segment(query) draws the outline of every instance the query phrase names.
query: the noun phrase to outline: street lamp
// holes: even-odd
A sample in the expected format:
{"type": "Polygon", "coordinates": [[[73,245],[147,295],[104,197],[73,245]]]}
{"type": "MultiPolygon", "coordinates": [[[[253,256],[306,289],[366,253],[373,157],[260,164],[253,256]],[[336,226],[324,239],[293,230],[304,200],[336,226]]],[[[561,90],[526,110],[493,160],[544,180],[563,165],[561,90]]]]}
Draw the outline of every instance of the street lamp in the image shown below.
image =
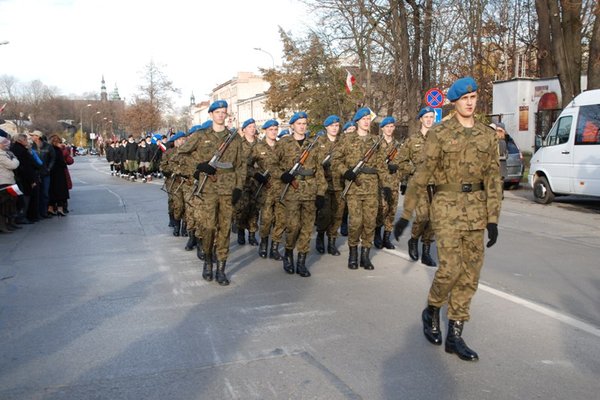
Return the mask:
{"type": "Polygon", "coordinates": [[[93,125],[94,121],[94,116],[102,113],[100,111],[96,111],[96,113],[91,115],[91,127],[90,138],[92,142],[92,149],[94,149],[94,140],[96,136],[93,125]]]}
{"type": "Polygon", "coordinates": [[[270,57],[272,61],[272,69],[275,69],[275,65],[274,58],[271,53],[259,47],[257,47],[253,49],[257,51],[259,51],[265,53],[270,56],[270,57]]]}

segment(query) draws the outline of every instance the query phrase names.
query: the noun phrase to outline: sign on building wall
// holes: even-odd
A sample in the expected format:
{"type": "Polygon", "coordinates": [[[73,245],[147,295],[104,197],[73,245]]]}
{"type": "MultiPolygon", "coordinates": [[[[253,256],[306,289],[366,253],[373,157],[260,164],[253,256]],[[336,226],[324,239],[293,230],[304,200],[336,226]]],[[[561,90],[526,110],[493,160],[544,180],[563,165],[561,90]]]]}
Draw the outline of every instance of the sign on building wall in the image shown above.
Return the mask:
{"type": "Polygon", "coordinates": [[[529,127],[529,106],[519,106],[519,131],[528,131],[529,127]]]}

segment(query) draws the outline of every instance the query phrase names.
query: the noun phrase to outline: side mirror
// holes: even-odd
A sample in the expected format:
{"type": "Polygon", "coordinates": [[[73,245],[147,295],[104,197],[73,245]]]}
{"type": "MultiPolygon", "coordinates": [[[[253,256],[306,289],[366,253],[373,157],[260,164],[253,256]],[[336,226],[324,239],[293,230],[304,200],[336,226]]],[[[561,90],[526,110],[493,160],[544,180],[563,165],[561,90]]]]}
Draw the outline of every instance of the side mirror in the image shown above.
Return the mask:
{"type": "Polygon", "coordinates": [[[536,152],[539,148],[540,148],[544,146],[543,140],[541,136],[537,135],[535,135],[535,140],[534,147],[536,152]]]}

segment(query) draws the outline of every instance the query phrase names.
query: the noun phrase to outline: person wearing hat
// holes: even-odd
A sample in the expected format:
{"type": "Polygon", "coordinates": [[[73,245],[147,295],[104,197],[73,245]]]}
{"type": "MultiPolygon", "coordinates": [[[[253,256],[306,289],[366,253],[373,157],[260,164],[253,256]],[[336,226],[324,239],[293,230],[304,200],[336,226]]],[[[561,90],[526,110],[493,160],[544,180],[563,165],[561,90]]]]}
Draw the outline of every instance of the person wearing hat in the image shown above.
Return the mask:
{"type": "Polygon", "coordinates": [[[457,79],[448,91],[447,97],[454,105],[455,113],[454,117],[432,128],[427,135],[424,158],[411,179],[405,196],[402,217],[396,222],[394,235],[398,238],[406,227],[418,203],[418,194],[424,192],[431,181],[436,184],[431,206],[431,223],[438,241],[438,251],[439,265],[430,288],[426,308],[422,311],[423,332],[428,341],[436,345],[442,345],[442,333],[440,325],[440,307],[448,303],[448,330],[445,343],[445,352],[456,354],[461,360],[478,361],[478,354],[468,347],[462,336],[464,325],[470,318],[470,306],[472,298],[476,291],[484,258],[484,236],[486,228],[488,233],[487,248],[494,246],[498,237],[497,225],[500,212],[500,179],[496,136],[489,128],[475,119],[477,100],[477,84],[472,77],[457,79]]]}
{"type": "Polygon", "coordinates": [[[302,277],[307,277],[311,275],[306,266],[306,258],[310,248],[310,240],[315,220],[317,210],[323,207],[325,200],[324,196],[327,186],[322,166],[323,157],[318,146],[313,146],[304,163],[297,174],[293,175],[289,172],[305,150],[316,139],[307,137],[308,117],[305,112],[296,112],[289,121],[291,134],[283,137],[278,144],[280,168],[284,171],[280,178],[284,185],[291,184],[283,199],[286,211],[286,236],[285,253],[283,259],[283,268],[287,273],[292,274],[296,273],[302,277]],[[294,248],[298,251],[297,263],[294,265],[294,248]]]}
{"type": "Polygon", "coordinates": [[[35,130],[29,135],[32,139],[32,149],[36,152],[42,163],[39,169],[40,184],[39,187],[37,204],[38,206],[38,215],[42,218],[50,218],[47,212],[49,199],[50,179],[50,172],[52,169],[56,158],[54,150],[48,142],[44,140],[42,131],[35,130]]]}
{"type": "Polygon", "coordinates": [[[115,167],[115,157],[116,149],[115,151],[116,145],[115,143],[112,139],[106,148],[105,153],[105,155],[106,159],[109,164],[111,176],[114,176],[116,168],[115,167]]]}
{"type": "Polygon", "coordinates": [[[259,253],[260,258],[269,258],[278,261],[282,259],[279,248],[285,227],[285,207],[278,201],[283,188],[282,181],[278,178],[283,171],[279,164],[278,142],[277,140],[279,124],[274,118],[266,121],[261,128],[265,135],[264,139],[252,147],[248,163],[254,167],[253,179],[262,187],[258,193],[258,197],[254,192],[253,201],[260,204],[260,221],[259,234],[260,238],[259,253]],[[271,244],[269,250],[269,237],[271,237],[271,244]]]}
{"type": "Polygon", "coordinates": [[[393,117],[389,116],[383,119],[379,125],[383,135],[383,139],[381,143],[381,148],[385,157],[388,173],[383,175],[382,180],[382,191],[379,200],[379,205],[374,240],[374,246],[379,249],[383,248],[390,249],[396,249],[390,239],[394,224],[394,220],[398,204],[399,195],[398,191],[402,177],[398,170],[399,168],[396,160],[395,160],[401,144],[393,136],[396,121],[393,117]],[[383,236],[380,234],[383,226],[383,236]],[[390,191],[386,191],[385,188],[390,188],[390,191]]]}
{"type": "Polygon", "coordinates": [[[241,141],[238,134],[230,143],[219,160],[219,165],[212,166],[209,162],[212,156],[228,138],[231,132],[226,126],[228,103],[223,100],[217,100],[210,105],[208,110],[212,121],[212,126],[200,133],[196,133],[200,139],[194,140],[189,140],[179,148],[179,153],[190,154],[192,159],[197,163],[193,177],[201,183],[207,177],[202,193],[195,197],[198,205],[194,209],[194,217],[201,233],[204,255],[203,278],[208,281],[213,281],[213,255],[216,256],[216,271],[214,278],[220,286],[225,286],[230,284],[225,272],[229,249],[229,241],[234,207],[242,195],[242,189],[245,182],[247,160],[243,156],[241,141]]]}
{"type": "MultiPolygon", "coordinates": [[[[235,212],[235,221],[237,226],[238,244],[243,246],[246,242],[245,235],[245,231],[248,230],[248,243],[253,246],[258,246],[258,242],[256,238],[256,232],[258,229],[258,209],[257,202],[253,200],[253,196],[258,186],[254,178],[255,169],[253,164],[248,163],[246,177],[242,197],[236,205],[235,212]]],[[[250,156],[251,151],[258,141],[256,137],[256,124],[255,119],[251,118],[243,122],[241,129],[242,157],[247,160],[250,156]]]]}
{"type": "MultiPolygon", "coordinates": [[[[411,233],[411,237],[408,242],[409,257],[416,262],[419,258],[419,248],[418,250],[419,238],[422,242],[422,246],[421,263],[427,266],[434,267],[437,265],[430,253],[431,245],[434,240],[434,234],[432,226],[430,222],[430,201],[427,189],[417,193],[417,204],[415,210],[415,219],[412,224],[411,233]]],[[[410,185],[410,180],[414,174],[418,166],[424,162],[425,156],[424,148],[428,132],[433,125],[435,117],[434,109],[430,107],[424,107],[418,113],[417,118],[420,123],[419,131],[413,133],[405,142],[399,154],[398,163],[404,176],[404,180],[410,185]]],[[[429,184],[429,190],[432,191],[433,180],[429,184]]]]}
{"type": "Polygon", "coordinates": [[[373,155],[357,174],[353,170],[368,152],[378,141],[377,136],[370,133],[371,118],[371,109],[364,107],[356,111],[353,120],[357,127],[356,132],[345,133],[342,137],[342,141],[334,153],[333,166],[345,180],[353,183],[346,195],[349,219],[348,228],[348,242],[349,250],[348,269],[358,269],[359,265],[367,270],[373,270],[374,266],[370,259],[370,250],[373,244],[379,200],[380,187],[387,192],[392,189],[383,185],[383,176],[388,173],[380,145],[373,155]],[[362,246],[360,252],[360,262],[358,256],[358,245],[362,246]]]}
{"type": "Polygon", "coordinates": [[[173,228],[173,235],[178,236],[182,235],[184,226],[182,222],[185,210],[185,201],[184,194],[181,188],[184,185],[179,185],[180,181],[174,174],[176,166],[175,157],[177,153],[177,149],[185,142],[186,137],[183,131],[169,137],[167,144],[167,148],[160,162],[160,170],[165,177],[164,188],[165,186],[168,196],[168,213],[170,222],[169,226],[173,228]]]}
{"type": "Polygon", "coordinates": [[[336,240],[343,216],[345,206],[345,202],[341,197],[341,193],[344,187],[344,183],[340,174],[331,167],[332,163],[333,154],[340,141],[340,118],[335,115],[330,115],[324,120],[325,134],[318,139],[318,145],[322,154],[324,159],[322,165],[327,183],[327,190],[325,194],[325,202],[323,207],[318,211],[316,222],[317,230],[316,249],[321,254],[325,253],[324,237],[326,232],[328,237],[327,246],[327,253],[338,257],[340,253],[336,246],[336,240]]]}
{"type": "Polygon", "coordinates": [[[133,181],[137,178],[138,164],[137,157],[137,153],[138,145],[135,141],[132,135],[129,135],[125,147],[125,156],[126,160],[125,165],[125,169],[129,179],[133,181]]]}

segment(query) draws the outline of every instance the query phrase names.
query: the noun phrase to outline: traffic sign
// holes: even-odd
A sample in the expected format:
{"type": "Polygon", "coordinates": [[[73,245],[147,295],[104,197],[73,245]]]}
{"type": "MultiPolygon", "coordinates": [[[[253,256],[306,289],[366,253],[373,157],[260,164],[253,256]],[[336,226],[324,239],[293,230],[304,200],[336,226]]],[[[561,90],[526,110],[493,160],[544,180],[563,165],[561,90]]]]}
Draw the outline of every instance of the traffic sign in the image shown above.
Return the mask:
{"type": "Polygon", "coordinates": [[[442,91],[437,88],[433,88],[428,91],[427,92],[425,96],[425,103],[429,106],[435,108],[441,107],[443,104],[444,100],[444,96],[442,92],[442,91]]]}
{"type": "Polygon", "coordinates": [[[434,108],[435,118],[434,123],[440,123],[442,120],[442,109],[440,108],[434,108]]]}

